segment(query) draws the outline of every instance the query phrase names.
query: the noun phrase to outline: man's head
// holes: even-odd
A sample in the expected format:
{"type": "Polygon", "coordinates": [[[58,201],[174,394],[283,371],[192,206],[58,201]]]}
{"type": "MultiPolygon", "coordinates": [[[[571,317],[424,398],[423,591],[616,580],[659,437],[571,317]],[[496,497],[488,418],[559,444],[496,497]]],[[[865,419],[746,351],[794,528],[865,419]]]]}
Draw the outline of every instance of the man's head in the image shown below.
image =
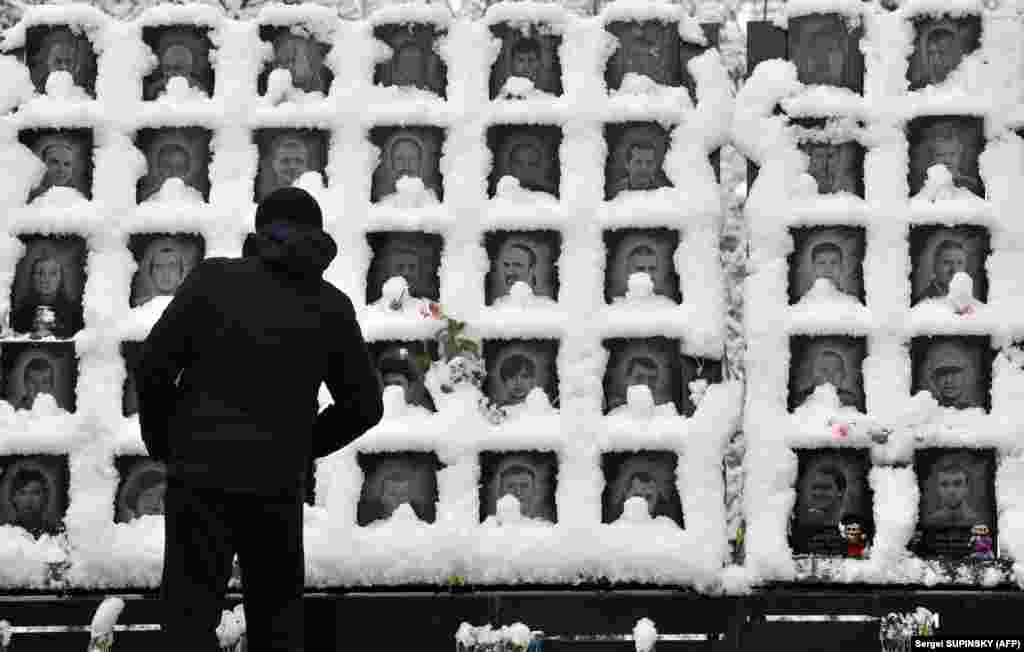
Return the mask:
{"type": "Polygon", "coordinates": [[[964,245],[956,240],[948,239],[942,241],[935,250],[933,262],[934,279],[936,284],[947,291],[950,282],[956,273],[966,271],[967,257],[964,245]]]}
{"type": "Polygon", "coordinates": [[[43,148],[41,153],[46,169],[44,180],[44,185],[62,187],[67,187],[72,185],[74,165],[74,153],[72,147],[66,143],[52,143],[43,148]]]}
{"type": "Polygon", "coordinates": [[[930,145],[932,155],[930,165],[940,164],[946,166],[950,173],[955,177],[961,173],[961,168],[964,151],[964,147],[957,135],[955,128],[951,125],[941,124],[932,129],[931,134],[932,139],[930,145]]]}
{"type": "Polygon", "coordinates": [[[937,356],[931,378],[932,386],[937,393],[935,397],[943,407],[954,407],[961,403],[966,393],[970,366],[970,360],[954,347],[945,347],[937,356]]]}
{"type": "Polygon", "coordinates": [[[522,514],[531,516],[535,506],[536,492],[536,473],[525,465],[511,465],[501,472],[499,479],[499,499],[506,495],[512,495],[519,501],[522,514]]]}
{"type": "Polygon", "coordinates": [[[656,479],[649,473],[645,471],[640,471],[632,474],[628,482],[626,495],[626,499],[634,497],[643,497],[647,502],[649,512],[653,517],[660,495],[660,491],[656,479]]]}
{"type": "Polygon", "coordinates": [[[626,258],[627,266],[627,276],[636,273],[647,273],[653,282],[659,278],[659,261],[657,253],[651,246],[645,245],[640,245],[635,247],[628,253],[626,258]]]}
{"type": "Polygon", "coordinates": [[[541,61],[541,47],[539,42],[532,38],[520,38],[513,46],[511,52],[511,76],[529,79],[536,84],[540,69],[541,61]]]}
{"type": "Polygon", "coordinates": [[[419,46],[411,42],[407,42],[398,48],[394,55],[393,62],[392,82],[396,85],[415,85],[423,81],[424,74],[424,58],[423,53],[419,46]]]}
{"type": "Polygon", "coordinates": [[[387,277],[401,277],[406,280],[410,293],[418,296],[421,274],[421,264],[419,252],[409,247],[400,245],[394,247],[389,253],[387,260],[387,277]]]}
{"type": "Polygon", "coordinates": [[[404,137],[394,140],[390,152],[390,164],[395,181],[403,176],[422,177],[423,151],[419,143],[411,138],[404,137]]]}
{"type": "Polygon", "coordinates": [[[49,499],[49,484],[42,472],[34,469],[25,469],[18,472],[12,481],[10,502],[14,510],[15,520],[20,523],[36,523],[42,520],[43,514],[49,499]]]}
{"type": "Polygon", "coordinates": [[[837,390],[844,387],[847,376],[845,360],[841,355],[834,351],[826,350],[819,353],[814,361],[812,371],[814,386],[822,385],[826,383],[832,384],[837,390]]]}
{"type": "Polygon", "coordinates": [[[833,242],[822,242],[812,247],[811,258],[815,280],[825,278],[830,280],[837,290],[841,288],[843,253],[841,248],[833,242]]]}
{"type": "Polygon", "coordinates": [[[50,46],[45,56],[46,67],[49,72],[61,71],[74,72],[76,53],[76,46],[73,35],[62,33],[60,36],[54,36],[50,42],[50,46]]]}
{"type": "Polygon", "coordinates": [[[381,481],[381,501],[388,515],[392,514],[400,505],[412,502],[411,489],[411,482],[407,473],[402,470],[396,468],[385,473],[381,481]]]}
{"type": "Polygon", "coordinates": [[[310,90],[315,80],[315,71],[310,56],[311,43],[306,39],[287,32],[277,38],[274,45],[275,67],[288,70],[291,74],[293,87],[310,90]]]}
{"type": "Polygon", "coordinates": [[[533,143],[521,143],[516,145],[509,151],[508,162],[508,174],[518,179],[522,188],[535,189],[543,185],[544,181],[542,177],[543,173],[541,151],[533,143]]]}
{"type": "Polygon", "coordinates": [[[503,361],[499,370],[500,377],[505,386],[508,404],[522,403],[527,396],[537,385],[537,372],[536,365],[532,359],[522,354],[513,354],[503,361]]]}
{"type": "Polygon", "coordinates": [[[505,289],[509,290],[517,282],[522,281],[534,287],[536,282],[535,275],[535,270],[537,262],[537,256],[533,249],[523,244],[515,243],[505,248],[499,260],[499,269],[505,289]]]}
{"type": "Polygon", "coordinates": [[[39,394],[43,393],[53,395],[55,390],[54,370],[50,362],[44,358],[38,357],[29,361],[25,366],[23,378],[26,395],[31,405],[39,394]]]}
{"type": "Polygon", "coordinates": [[[960,54],[956,35],[949,29],[935,29],[928,34],[926,48],[927,69],[932,83],[941,83],[957,66],[960,54]]]}
{"type": "Polygon", "coordinates": [[[162,52],[160,62],[161,70],[165,78],[170,78],[178,76],[187,78],[192,75],[194,62],[192,51],[185,45],[180,43],[175,43],[166,47],[162,52]]]}
{"type": "Polygon", "coordinates": [[[308,146],[303,139],[296,137],[286,137],[279,140],[272,152],[271,165],[278,186],[289,186],[293,183],[304,173],[310,170],[310,155],[308,146]]]}
{"type": "Polygon", "coordinates": [[[847,488],[847,483],[845,475],[840,468],[831,464],[826,464],[815,469],[809,485],[808,507],[813,512],[828,512],[839,507],[847,488]]]}
{"type": "Polygon", "coordinates": [[[936,487],[941,507],[950,510],[956,510],[962,507],[970,492],[969,476],[964,462],[957,458],[949,458],[939,463],[936,469],[936,487]]]}
{"type": "Polygon", "coordinates": [[[818,29],[809,36],[808,43],[811,56],[806,57],[805,61],[810,65],[814,83],[837,83],[841,81],[846,56],[842,45],[831,30],[818,29]]]}
{"type": "Polygon", "coordinates": [[[657,387],[659,375],[659,369],[658,365],[654,359],[648,356],[637,356],[629,360],[626,367],[626,388],[636,385],[646,385],[651,391],[653,396],[657,387]]]}
{"type": "Polygon", "coordinates": [[[32,288],[42,302],[51,302],[55,300],[62,286],[63,270],[61,263],[53,255],[44,255],[34,261],[31,272],[32,288]]]}
{"type": "Polygon", "coordinates": [[[629,145],[626,152],[626,167],[629,187],[632,191],[653,188],[658,165],[655,145],[648,141],[639,141],[629,145]]]}
{"type": "Polygon", "coordinates": [[[191,167],[191,155],[182,145],[170,143],[161,147],[157,154],[156,166],[157,170],[157,177],[160,184],[170,178],[188,179],[191,167]]]}
{"type": "Polygon", "coordinates": [[[655,72],[652,68],[660,62],[661,49],[653,31],[658,28],[649,23],[634,22],[622,43],[624,58],[628,71],[641,74],[650,75],[655,72]]]}
{"type": "Polygon", "coordinates": [[[184,277],[184,258],[175,247],[163,246],[155,253],[150,263],[150,276],[158,293],[165,296],[173,294],[180,285],[184,277]]]}

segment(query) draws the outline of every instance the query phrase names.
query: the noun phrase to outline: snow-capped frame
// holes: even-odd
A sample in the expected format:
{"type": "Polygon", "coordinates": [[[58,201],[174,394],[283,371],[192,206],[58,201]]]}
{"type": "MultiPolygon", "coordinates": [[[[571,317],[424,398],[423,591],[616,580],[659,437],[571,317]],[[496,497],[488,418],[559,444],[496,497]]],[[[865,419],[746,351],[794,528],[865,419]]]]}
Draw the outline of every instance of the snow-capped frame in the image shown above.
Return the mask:
{"type": "Polygon", "coordinates": [[[1012,270],[1021,263],[1020,227],[1015,208],[1024,142],[1012,130],[1020,125],[1020,20],[1011,3],[909,1],[890,11],[871,2],[792,0],[775,22],[813,13],[840,13],[863,26],[864,95],[835,87],[802,85],[792,63],[773,59],[759,64],[738,96],[734,135],[736,146],[761,168],[746,203],[751,239],[751,274],[745,283],[746,369],[748,384],[744,422],[746,437],[746,576],[756,582],[799,579],[837,582],[998,584],[1024,581],[1024,565],[1012,562],[1024,553],[1019,485],[1021,420],[1018,398],[1024,386],[1020,351],[1014,345],[1021,332],[1020,291],[1012,270]],[[994,449],[999,562],[947,564],[912,556],[907,549],[917,527],[920,493],[913,465],[918,451],[959,447],[994,449]],[[797,448],[870,448],[869,484],[874,494],[874,539],[866,559],[795,559],[787,542],[787,528],[796,499],[797,448]],[[921,225],[977,225],[989,230],[991,250],[985,263],[990,288],[985,304],[972,297],[970,283],[952,284],[948,297],[911,305],[911,228],[921,225]],[[990,409],[943,409],[928,392],[912,394],[911,341],[937,335],[989,337],[993,353],[990,409]],[[840,397],[825,385],[792,414],[787,413],[786,389],[791,361],[789,338],[797,335],[866,337],[868,346],[863,368],[866,415],[840,405],[840,397]],[[787,306],[788,258],[794,247],[790,229],[818,226],[862,227],[867,231],[862,271],[866,301],[863,305],[820,279],[796,305],[787,306]],[[978,166],[985,185],[984,199],[960,187],[944,167],[932,167],[920,194],[909,196],[907,125],[916,118],[943,115],[983,118],[985,139],[978,166]],[[788,127],[786,115],[772,115],[777,104],[792,118],[831,118],[840,122],[860,121],[855,137],[865,148],[864,199],[848,194],[821,195],[807,172],[808,158],[797,149],[798,130],[788,127]],[[908,58],[912,56],[916,18],[980,16],[982,40],[942,82],[909,92],[908,58]]]}

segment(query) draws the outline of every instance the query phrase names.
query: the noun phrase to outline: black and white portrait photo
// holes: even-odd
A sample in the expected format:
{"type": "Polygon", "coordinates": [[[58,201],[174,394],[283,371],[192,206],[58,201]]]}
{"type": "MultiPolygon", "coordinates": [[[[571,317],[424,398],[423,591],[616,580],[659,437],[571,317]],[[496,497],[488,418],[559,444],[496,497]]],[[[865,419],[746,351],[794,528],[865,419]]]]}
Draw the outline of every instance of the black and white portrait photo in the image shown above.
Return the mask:
{"type": "Polygon", "coordinates": [[[841,405],[864,412],[864,401],[862,367],[866,352],[866,342],[863,337],[831,336],[792,336],[790,340],[791,353],[790,366],[789,409],[793,411],[807,401],[819,386],[831,384],[835,390],[841,405]]]}
{"type": "Polygon", "coordinates": [[[89,39],[79,30],[73,30],[65,25],[41,25],[28,28],[25,57],[33,84],[38,92],[45,93],[48,76],[55,71],[64,71],[70,74],[75,85],[81,88],[91,96],[95,96],[95,81],[97,69],[97,58],[89,39]]]}
{"type": "Polygon", "coordinates": [[[908,76],[911,90],[943,83],[967,55],[977,50],[980,44],[981,26],[980,16],[968,14],[957,18],[947,16],[919,18],[915,23],[914,50],[910,58],[908,69],[908,76]]]}
{"type": "Polygon", "coordinates": [[[21,236],[27,251],[17,264],[12,291],[11,327],[15,332],[39,338],[47,337],[70,338],[84,327],[82,297],[85,281],[84,269],[86,253],[85,240],[78,236],[57,237],[45,236],[21,236]]]}
{"type": "Polygon", "coordinates": [[[92,159],[92,136],[90,130],[80,129],[46,129],[20,132],[19,141],[33,151],[45,166],[44,175],[39,184],[30,191],[28,202],[32,201],[53,187],[63,187],[75,189],[87,198],[91,198],[91,188],[93,164],[92,159]]]}
{"type": "Polygon", "coordinates": [[[873,495],[868,483],[869,460],[866,451],[815,449],[797,451],[798,467],[795,508],[791,520],[790,543],[795,553],[846,556],[847,542],[840,532],[839,526],[853,520],[859,523],[866,534],[870,535],[873,519],[873,495]]]}
{"type": "Polygon", "coordinates": [[[374,28],[374,37],[385,43],[391,50],[391,56],[386,60],[376,65],[374,83],[384,86],[403,86],[416,88],[434,93],[444,98],[446,94],[447,72],[446,66],[437,49],[437,40],[445,35],[437,30],[433,25],[424,23],[381,24],[374,28]]]}
{"type": "Polygon", "coordinates": [[[208,198],[210,186],[208,171],[210,153],[211,131],[196,127],[147,129],[139,131],[137,142],[147,161],[147,173],[138,182],[138,201],[142,202],[160,191],[166,181],[172,178],[180,179],[185,186],[192,188],[201,194],[204,199],[208,198]]]}
{"type": "Polygon", "coordinates": [[[681,527],[685,527],[681,502],[677,486],[678,455],[667,451],[642,451],[634,453],[607,453],[602,455],[602,466],[606,485],[602,497],[602,523],[611,523],[622,517],[625,501],[638,496],[646,501],[649,515],[654,518],[663,516],[669,518],[681,527]]]}
{"type": "Polygon", "coordinates": [[[157,65],[145,79],[143,85],[143,99],[147,101],[154,100],[165,93],[170,80],[176,77],[182,77],[189,87],[197,89],[209,96],[213,94],[214,82],[214,74],[210,59],[211,44],[205,29],[182,25],[161,27],[148,27],[143,29],[143,39],[157,57],[157,65]]]}
{"type": "Polygon", "coordinates": [[[58,533],[67,504],[67,489],[68,469],[66,456],[36,455],[32,456],[10,456],[0,457],[0,525],[12,525],[23,529],[34,537],[44,534],[54,535],[58,533]]]}
{"type": "Polygon", "coordinates": [[[863,85],[864,63],[858,44],[863,30],[849,25],[840,14],[823,14],[819,13],[793,17],[788,26],[788,41],[789,59],[796,65],[799,82],[810,85],[823,85],[845,87],[859,94],[863,85]]]}
{"type": "Polygon", "coordinates": [[[408,504],[418,519],[432,524],[436,517],[436,506],[438,498],[437,473],[442,468],[435,453],[403,452],[382,454],[358,454],[359,462],[364,474],[364,481],[357,509],[357,522],[361,527],[376,521],[390,519],[401,504],[408,504]]]}
{"type": "Polygon", "coordinates": [[[496,514],[498,501],[508,494],[518,500],[522,517],[557,522],[555,498],[557,475],[557,459],[554,453],[528,451],[499,453],[487,452],[480,454],[481,473],[480,516],[481,522],[496,514]]]}
{"type": "Polygon", "coordinates": [[[605,273],[605,301],[612,304],[617,298],[625,297],[629,286],[629,277],[634,274],[647,274],[653,284],[653,294],[666,297],[678,303],[682,301],[679,278],[674,263],[674,254],[679,245],[680,235],[678,231],[661,228],[641,229],[630,228],[604,232],[604,239],[608,256],[605,273]]]}
{"type": "Polygon", "coordinates": [[[616,21],[608,23],[606,28],[618,41],[618,46],[607,62],[605,78],[609,90],[619,89],[626,74],[634,74],[646,76],[658,84],[677,87],[681,83],[680,66],[680,41],[677,22],[663,22],[656,20],[644,20],[642,21],[616,21]]]}
{"type": "Polygon", "coordinates": [[[164,499],[167,486],[167,473],[165,464],[146,457],[136,456],[118,457],[115,463],[121,479],[116,493],[115,520],[121,523],[126,523],[142,516],[151,515],[158,516],[164,514],[164,499]]]}
{"type": "Polygon", "coordinates": [[[922,189],[927,178],[927,169],[934,165],[943,165],[950,171],[955,186],[969,191],[982,198],[985,194],[979,171],[979,157],[985,145],[983,121],[978,117],[935,116],[918,118],[910,122],[907,129],[910,155],[909,182],[911,195],[915,195],[922,189]]]}
{"type": "Polygon", "coordinates": [[[864,147],[854,141],[838,143],[808,141],[799,142],[799,149],[807,155],[809,160],[808,172],[817,182],[818,192],[822,194],[832,194],[844,192],[863,197],[864,193],[863,186],[864,147]]]}
{"type": "Polygon", "coordinates": [[[75,403],[74,390],[77,373],[77,362],[71,344],[50,344],[36,345],[13,343],[4,347],[2,357],[6,380],[6,400],[17,410],[32,410],[38,398],[43,393],[52,396],[58,407],[69,412],[74,412],[75,403]]]}
{"type": "Polygon", "coordinates": [[[367,303],[372,303],[381,299],[383,286],[391,278],[398,277],[405,278],[409,293],[413,298],[439,300],[439,277],[438,273],[443,245],[443,241],[441,235],[421,232],[374,232],[366,235],[373,252],[370,267],[367,288],[367,303]]]}
{"type": "Polygon", "coordinates": [[[793,229],[791,233],[794,241],[794,250],[789,259],[789,304],[796,304],[821,279],[827,280],[834,289],[864,302],[863,273],[863,262],[866,234],[862,227],[813,227],[793,229]]]}
{"type": "Polygon", "coordinates": [[[256,200],[258,201],[275,190],[293,185],[304,173],[313,171],[323,173],[327,158],[327,135],[324,131],[307,129],[265,129],[257,132],[256,139],[259,150],[259,170],[256,185],[256,200]]]}
{"type": "Polygon", "coordinates": [[[488,144],[494,158],[489,183],[489,195],[494,196],[499,180],[506,176],[516,178],[523,189],[551,194],[558,198],[560,173],[559,150],[562,140],[562,132],[559,127],[534,125],[502,125],[488,129],[488,144]]]}
{"type": "Polygon", "coordinates": [[[415,341],[408,342],[400,341],[379,341],[368,345],[377,369],[380,375],[383,388],[397,386],[402,387],[406,404],[418,406],[434,412],[434,405],[425,385],[424,376],[432,360],[438,358],[436,346],[433,342],[415,341]]]}
{"type": "Polygon", "coordinates": [[[641,191],[673,186],[664,172],[664,162],[669,143],[669,133],[657,123],[635,123],[606,124],[605,135],[608,146],[608,158],[606,164],[606,199],[611,199],[625,191],[641,191]]]}
{"type": "Polygon", "coordinates": [[[995,458],[992,450],[966,449],[936,449],[918,450],[915,454],[914,468],[920,488],[918,528],[918,552],[924,556],[944,556],[963,557],[974,551],[970,541],[975,527],[984,525],[990,536],[994,539],[998,528],[995,499],[995,458]]]}
{"type": "Polygon", "coordinates": [[[678,341],[665,338],[648,338],[636,340],[616,339],[604,341],[610,355],[604,379],[607,412],[626,404],[629,386],[644,385],[650,389],[655,405],[671,403],[679,409],[682,399],[681,355],[678,341]]]}
{"type": "Polygon", "coordinates": [[[288,70],[293,88],[307,92],[318,92],[326,95],[333,79],[333,74],[325,63],[330,46],[306,34],[304,30],[297,26],[274,27],[265,25],[260,28],[261,40],[273,44],[273,57],[266,64],[258,79],[258,92],[262,95],[266,93],[270,73],[275,69],[288,70]]]}
{"type": "Polygon", "coordinates": [[[957,272],[969,274],[973,282],[973,297],[983,302],[987,300],[988,281],[986,267],[987,256],[990,252],[990,239],[988,231],[984,227],[961,225],[950,227],[935,225],[912,227],[910,237],[912,270],[911,275],[912,305],[928,299],[941,299],[948,295],[951,281],[957,272]]]}
{"type": "Polygon", "coordinates": [[[159,296],[173,296],[187,275],[201,261],[203,252],[202,240],[196,235],[147,234],[130,236],[129,246],[138,265],[138,269],[133,279],[132,291],[130,299],[132,307],[144,305],[153,298],[159,296]]]}
{"type": "Polygon", "coordinates": [[[432,192],[438,200],[442,199],[442,180],[439,165],[444,136],[444,131],[437,127],[375,127],[370,132],[371,140],[380,152],[380,159],[373,178],[372,193],[372,201],[377,201],[396,192],[398,180],[403,177],[415,177],[421,180],[425,188],[432,192]]]}
{"type": "Polygon", "coordinates": [[[491,265],[486,284],[486,305],[493,305],[499,298],[509,295],[512,287],[518,282],[526,283],[531,289],[534,296],[542,296],[557,300],[558,288],[557,260],[561,249],[561,236],[557,231],[489,232],[485,238],[486,247],[491,265]]]}
{"type": "Polygon", "coordinates": [[[499,23],[491,26],[491,33],[502,42],[498,57],[491,70],[490,83],[490,99],[498,97],[509,78],[514,77],[531,81],[535,89],[558,96],[562,94],[561,65],[558,51],[562,42],[562,36],[552,33],[551,26],[541,23],[525,23],[521,24],[499,23]]]}
{"type": "Polygon", "coordinates": [[[914,338],[910,347],[913,366],[913,392],[929,391],[941,407],[960,409],[977,408],[988,409],[990,402],[990,389],[991,367],[994,354],[991,348],[989,338],[981,336],[938,336],[914,338]]]}
{"type": "Polygon", "coordinates": [[[538,388],[544,391],[552,405],[557,405],[558,387],[556,362],[558,345],[556,340],[492,340],[484,342],[484,356],[487,366],[486,394],[500,406],[508,406],[522,404],[533,389],[538,388]]]}

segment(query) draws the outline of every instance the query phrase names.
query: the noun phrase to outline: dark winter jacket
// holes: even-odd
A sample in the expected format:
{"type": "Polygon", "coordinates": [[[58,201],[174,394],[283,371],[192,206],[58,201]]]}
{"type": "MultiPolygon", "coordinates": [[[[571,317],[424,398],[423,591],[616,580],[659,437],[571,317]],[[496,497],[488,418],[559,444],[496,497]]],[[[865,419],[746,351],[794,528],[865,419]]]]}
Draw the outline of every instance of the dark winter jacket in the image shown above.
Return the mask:
{"type": "Polygon", "coordinates": [[[218,488],[271,495],[303,488],[311,459],[335,452],[379,422],[382,416],[381,390],[349,298],[321,276],[338,251],[332,239],[321,231],[291,235],[282,243],[261,234],[249,234],[241,259],[207,258],[189,274],[144,343],[136,373],[142,436],[151,457],[168,463],[168,475],[196,487],[218,488]],[[335,402],[317,417],[319,386],[325,381],[335,402]]]}

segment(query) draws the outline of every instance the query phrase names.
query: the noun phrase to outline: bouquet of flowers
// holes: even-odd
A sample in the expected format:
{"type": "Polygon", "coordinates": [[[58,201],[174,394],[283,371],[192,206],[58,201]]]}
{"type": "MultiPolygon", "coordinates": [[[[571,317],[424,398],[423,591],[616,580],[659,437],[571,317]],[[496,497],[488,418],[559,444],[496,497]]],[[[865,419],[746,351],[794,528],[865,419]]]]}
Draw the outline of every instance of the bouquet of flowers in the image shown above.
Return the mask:
{"type": "Polygon", "coordinates": [[[890,613],[881,619],[880,636],[881,648],[883,652],[902,652],[911,650],[912,636],[932,636],[939,628],[939,616],[925,608],[919,606],[915,611],[903,613],[890,613]]]}
{"type": "Polygon", "coordinates": [[[511,626],[504,626],[499,629],[493,629],[491,625],[475,627],[463,622],[456,635],[458,652],[541,652],[542,648],[541,640],[526,626],[521,623],[517,623],[511,626]]]}

